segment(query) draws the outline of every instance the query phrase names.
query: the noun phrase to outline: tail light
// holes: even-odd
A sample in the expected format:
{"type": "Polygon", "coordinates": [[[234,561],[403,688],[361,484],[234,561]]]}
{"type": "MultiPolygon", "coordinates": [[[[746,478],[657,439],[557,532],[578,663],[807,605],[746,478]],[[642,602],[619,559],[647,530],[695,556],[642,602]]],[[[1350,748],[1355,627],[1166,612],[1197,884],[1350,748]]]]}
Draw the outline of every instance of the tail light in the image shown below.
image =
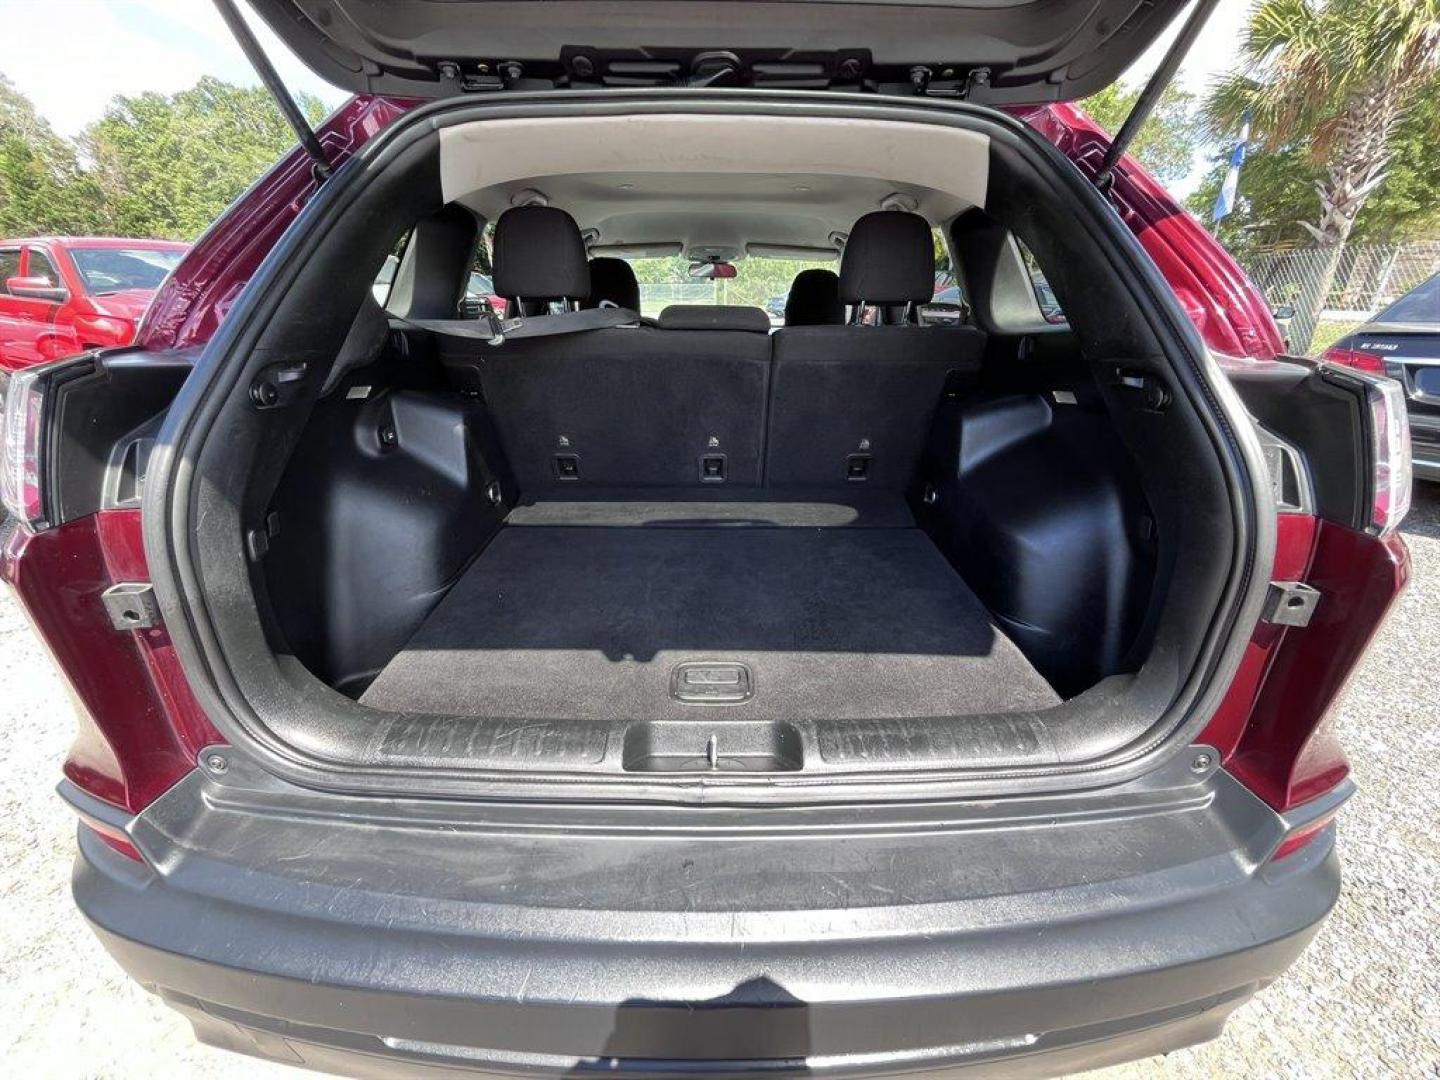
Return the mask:
{"type": "Polygon", "coordinates": [[[1410,509],[1412,492],[1411,440],[1406,399],[1402,385],[1392,378],[1365,376],[1372,462],[1370,527],[1383,537],[1395,531],[1410,509]]]}
{"type": "Polygon", "coordinates": [[[1324,352],[1322,359],[1331,363],[1382,376],[1385,372],[1385,362],[1382,356],[1372,353],[1336,345],[1324,352]]]}
{"type": "Polygon", "coordinates": [[[46,526],[42,476],[45,393],[42,369],[32,369],[11,374],[3,390],[4,406],[0,435],[0,500],[9,513],[32,529],[40,529],[46,526]]]}

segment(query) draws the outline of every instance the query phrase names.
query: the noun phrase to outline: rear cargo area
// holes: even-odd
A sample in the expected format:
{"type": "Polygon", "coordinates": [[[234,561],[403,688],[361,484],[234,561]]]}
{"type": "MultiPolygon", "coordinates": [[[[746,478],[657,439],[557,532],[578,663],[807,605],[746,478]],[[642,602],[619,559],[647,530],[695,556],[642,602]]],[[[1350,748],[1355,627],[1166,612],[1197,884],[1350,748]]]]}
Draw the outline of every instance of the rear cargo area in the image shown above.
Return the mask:
{"type": "Polygon", "coordinates": [[[480,225],[471,210],[451,206],[416,225],[396,280],[414,279],[404,320],[365,300],[303,410],[237,403],[257,467],[224,463],[203,530],[239,511],[247,558],[200,544],[226,654],[269,737],[319,759],[392,774],[394,785],[549,784],[556,778],[659,795],[667,773],[687,792],[694,773],[721,773],[747,791],[873,777],[1068,767],[1130,752],[1176,700],[1226,583],[1234,536],[1228,491],[1204,422],[1151,370],[1150,345],[1125,339],[1145,324],[1124,291],[1098,289],[1101,335],[1045,319],[1015,239],[981,213],[951,223],[953,250],[1009,299],[986,316],[920,317],[935,292],[935,233],[919,214],[885,209],[856,217],[830,285],[852,314],[788,312],[782,327],[754,306],[669,304],[652,320],[619,303],[613,325],[587,324],[593,266],[574,218],[559,208],[531,205],[503,210],[491,241],[496,289],[518,313],[499,343],[454,317],[452,286],[469,272],[480,225]]]}
{"type": "Polygon", "coordinates": [[[1045,709],[1061,701],[913,519],[900,495],[852,501],[819,493],[698,499],[619,492],[585,498],[535,501],[512,509],[504,525],[359,699],[376,708],[467,716],[611,721],[693,719],[703,707],[727,706],[736,719],[908,718],[1045,709]]]}

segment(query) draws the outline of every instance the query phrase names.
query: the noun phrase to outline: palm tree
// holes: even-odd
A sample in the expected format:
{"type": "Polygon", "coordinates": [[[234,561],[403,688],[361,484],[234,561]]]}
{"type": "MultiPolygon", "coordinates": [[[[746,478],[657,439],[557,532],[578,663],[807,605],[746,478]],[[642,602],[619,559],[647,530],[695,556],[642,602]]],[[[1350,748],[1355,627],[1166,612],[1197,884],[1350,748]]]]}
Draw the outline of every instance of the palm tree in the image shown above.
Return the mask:
{"type": "Polygon", "coordinates": [[[1237,70],[1222,78],[1212,90],[1202,112],[1210,133],[1218,138],[1236,129],[1247,111],[1252,117],[1252,139],[1260,151],[1309,142],[1313,159],[1326,170],[1317,186],[1321,208],[1316,220],[1299,222],[1325,250],[1313,283],[1303,293],[1290,334],[1296,352],[1307,348],[1357,216],[1366,201],[1384,181],[1392,158],[1394,133],[1409,104],[1428,85],[1440,62],[1440,0],[1261,0],[1251,12],[1237,70]]]}

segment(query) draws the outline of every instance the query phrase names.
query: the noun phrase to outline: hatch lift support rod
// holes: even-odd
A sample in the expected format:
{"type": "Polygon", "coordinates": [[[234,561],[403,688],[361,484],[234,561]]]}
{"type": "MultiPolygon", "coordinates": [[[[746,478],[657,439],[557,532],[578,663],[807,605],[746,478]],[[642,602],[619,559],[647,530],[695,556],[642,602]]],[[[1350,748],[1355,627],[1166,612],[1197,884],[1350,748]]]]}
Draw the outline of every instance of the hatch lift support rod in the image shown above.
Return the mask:
{"type": "Polygon", "coordinates": [[[1120,159],[1154,110],[1208,19],[1218,0],[1196,0],[1190,16],[1147,83],[1108,149],[1093,182],[1104,193],[1113,183],[1115,169],[1120,159]]]}
{"type": "Polygon", "coordinates": [[[313,168],[320,182],[329,177],[333,168],[324,147],[284,85],[272,64],[232,0],[214,0],[215,5],[243,52],[280,109],[286,121],[296,134],[302,147],[314,162],[313,168]]]}

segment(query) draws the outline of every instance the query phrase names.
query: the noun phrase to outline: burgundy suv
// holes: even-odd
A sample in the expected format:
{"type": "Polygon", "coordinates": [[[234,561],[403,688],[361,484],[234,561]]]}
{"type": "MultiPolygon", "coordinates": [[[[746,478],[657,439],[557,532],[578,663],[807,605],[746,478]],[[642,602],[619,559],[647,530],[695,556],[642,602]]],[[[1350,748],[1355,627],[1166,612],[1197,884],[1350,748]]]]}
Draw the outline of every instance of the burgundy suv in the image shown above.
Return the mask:
{"type": "Polygon", "coordinates": [[[75,900],[119,964],[192,1020],[200,1039],[246,1053],[353,1075],[1046,1075],[1154,1054],[1206,1039],[1303,951],[1340,889],[1332,819],[1353,788],[1325,716],[1408,575],[1397,527],[1410,497],[1404,402],[1391,380],[1287,357],[1266,307],[1223,250],[1072,105],[1122,72],[1181,5],[1068,0],[983,7],[892,3],[454,3],[264,0],[255,7],[318,73],[360,94],[263,179],[195,246],[157,297],[133,346],[30,369],[10,379],[4,425],[5,575],[76,690],[79,732],[59,790],[80,817],[75,900]],[[807,266],[780,327],[737,298],[766,257],[807,266]],[[661,258],[691,267],[658,317],[641,319],[634,261],[661,258]],[[507,312],[464,303],[481,244],[507,312]],[[964,303],[932,305],[937,237],[964,303]],[[372,283],[394,253],[400,260],[382,306],[372,283]]]}

